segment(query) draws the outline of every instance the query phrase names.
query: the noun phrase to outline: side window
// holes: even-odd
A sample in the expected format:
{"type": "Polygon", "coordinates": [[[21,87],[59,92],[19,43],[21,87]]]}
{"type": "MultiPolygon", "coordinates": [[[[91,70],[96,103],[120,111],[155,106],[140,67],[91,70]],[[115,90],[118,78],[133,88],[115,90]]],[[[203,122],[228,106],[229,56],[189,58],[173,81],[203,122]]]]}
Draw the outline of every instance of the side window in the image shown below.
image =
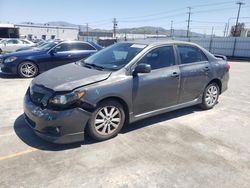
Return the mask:
{"type": "Polygon", "coordinates": [[[164,47],[160,47],[155,49],[151,51],[147,54],[140,60],[139,64],[141,63],[150,64],[152,70],[157,69],[163,68],[165,67],[169,67],[175,65],[175,57],[174,53],[173,48],[172,46],[166,46],[164,47]]]}
{"type": "Polygon", "coordinates": [[[18,40],[9,40],[8,39],[7,44],[18,44],[19,43],[18,40]]]}
{"type": "Polygon", "coordinates": [[[73,45],[73,49],[71,50],[97,50],[90,45],[85,43],[76,43],[74,44],[73,45]]]}
{"type": "Polygon", "coordinates": [[[72,49],[70,44],[66,43],[64,43],[57,45],[55,48],[56,52],[60,52],[69,51],[72,49]]]}
{"type": "Polygon", "coordinates": [[[207,61],[207,57],[204,54],[199,48],[190,46],[178,46],[179,55],[180,55],[182,65],[183,64],[187,64],[196,62],[207,61]]]}
{"type": "Polygon", "coordinates": [[[30,44],[30,43],[24,40],[22,40],[20,41],[24,44],[30,44]]]}

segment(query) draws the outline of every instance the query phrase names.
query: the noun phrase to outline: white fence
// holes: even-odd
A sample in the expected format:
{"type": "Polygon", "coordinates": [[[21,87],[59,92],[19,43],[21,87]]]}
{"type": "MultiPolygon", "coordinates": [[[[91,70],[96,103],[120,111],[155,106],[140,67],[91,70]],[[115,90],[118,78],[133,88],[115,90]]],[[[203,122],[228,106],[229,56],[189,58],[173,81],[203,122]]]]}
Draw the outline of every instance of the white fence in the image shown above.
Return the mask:
{"type": "MultiPolygon", "coordinates": [[[[242,37],[221,37],[201,38],[178,38],[174,37],[176,38],[167,38],[171,40],[187,41],[195,43],[203,47],[211,52],[211,53],[216,54],[224,55],[230,57],[235,57],[250,58],[250,38],[242,37]]],[[[159,38],[157,39],[145,39],[148,40],[165,40],[167,39],[159,38]]]]}
{"type": "Polygon", "coordinates": [[[242,37],[235,37],[237,38],[231,37],[216,37],[212,38],[179,38],[174,40],[181,40],[193,42],[198,44],[205,48],[211,52],[215,54],[219,54],[231,57],[241,57],[250,58],[250,38],[242,37]]]}

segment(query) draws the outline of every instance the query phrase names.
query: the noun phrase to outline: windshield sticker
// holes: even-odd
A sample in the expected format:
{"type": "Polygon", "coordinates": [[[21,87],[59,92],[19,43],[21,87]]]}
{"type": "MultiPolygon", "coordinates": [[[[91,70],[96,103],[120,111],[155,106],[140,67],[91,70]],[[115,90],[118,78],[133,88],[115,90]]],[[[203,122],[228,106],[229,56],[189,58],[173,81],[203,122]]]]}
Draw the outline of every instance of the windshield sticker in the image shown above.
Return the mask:
{"type": "Polygon", "coordinates": [[[146,45],[140,44],[134,44],[130,47],[135,48],[141,48],[141,49],[146,47],[146,45]]]}

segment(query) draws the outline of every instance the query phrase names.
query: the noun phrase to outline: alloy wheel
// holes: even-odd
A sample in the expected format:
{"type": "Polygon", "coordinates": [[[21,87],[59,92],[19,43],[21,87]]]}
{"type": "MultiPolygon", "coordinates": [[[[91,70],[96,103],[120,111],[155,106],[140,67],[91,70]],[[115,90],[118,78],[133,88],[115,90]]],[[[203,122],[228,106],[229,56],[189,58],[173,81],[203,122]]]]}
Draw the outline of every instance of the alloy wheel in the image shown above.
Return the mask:
{"type": "Polygon", "coordinates": [[[206,104],[209,106],[213,106],[216,102],[218,97],[218,88],[216,86],[212,85],[207,89],[207,91],[205,97],[206,104]]]}
{"type": "Polygon", "coordinates": [[[24,77],[29,78],[34,77],[37,73],[37,68],[33,63],[27,62],[28,63],[23,63],[20,68],[20,72],[24,77]]]}
{"type": "Polygon", "coordinates": [[[113,133],[119,126],[121,122],[121,113],[119,109],[117,107],[113,106],[107,106],[102,108],[97,112],[94,122],[96,132],[101,135],[109,135],[113,133]]]}

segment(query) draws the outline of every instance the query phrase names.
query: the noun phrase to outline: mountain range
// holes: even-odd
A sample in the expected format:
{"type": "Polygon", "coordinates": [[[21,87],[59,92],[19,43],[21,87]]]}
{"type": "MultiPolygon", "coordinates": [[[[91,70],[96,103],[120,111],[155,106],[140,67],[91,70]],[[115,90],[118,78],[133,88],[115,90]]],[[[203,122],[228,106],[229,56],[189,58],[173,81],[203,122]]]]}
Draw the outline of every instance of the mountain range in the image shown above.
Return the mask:
{"type": "MultiPolygon", "coordinates": [[[[170,35],[171,31],[162,27],[144,26],[142,27],[124,28],[117,29],[117,33],[122,33],[145,34],[151,34],[156,35],[157,33],[160,35],[170,35]]],[[[56,26],[75,27],[79,27],[80,29],[80,31],[85,32],[87,31],[86,25],[78,25],[62,21],[51,21],[53,22],[41,23],[33,23],[32,24],[46,25],[56,26]]],[[[88,27],[88,31],[105,32],[113,32],[113,30],[110,30],[98,28],[94,28],[88,27]]],[[[174,35],[177,36],[186,36],[186,30],[182,30],[178,29],[179,30],[174,30],[174,35]]],[[[196,37],[200,37],[204,36],[203,34],[194,32],[190,32],[191,36],[196,37]]],[[[31,22],[23,22],[23,24],[31,24],[31,23],[31,22]]]]}

